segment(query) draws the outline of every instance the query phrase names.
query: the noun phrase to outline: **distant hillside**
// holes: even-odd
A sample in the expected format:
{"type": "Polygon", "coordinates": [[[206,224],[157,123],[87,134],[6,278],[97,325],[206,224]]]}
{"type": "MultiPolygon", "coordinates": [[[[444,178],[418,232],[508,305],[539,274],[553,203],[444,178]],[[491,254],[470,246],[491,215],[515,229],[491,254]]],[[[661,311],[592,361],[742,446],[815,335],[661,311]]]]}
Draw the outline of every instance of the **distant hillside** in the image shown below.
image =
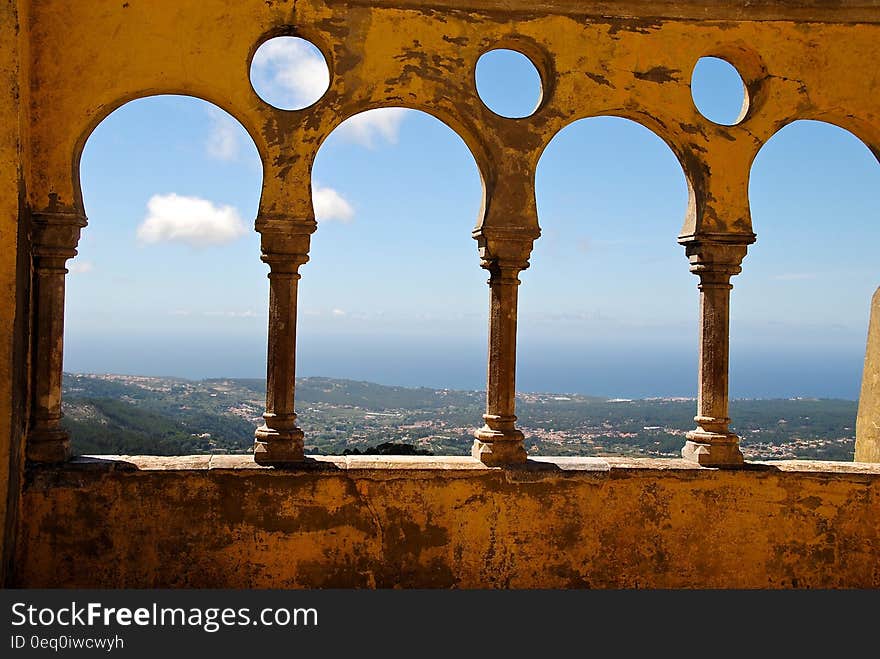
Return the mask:
{"type": "MultiPolygon", "coordinates": [[[[245,453],[252,448],[254,429],[262,422],[265,394],[264,379],[216,379],[199,381],[137,376],[64,374],[64,426],[71,430],[73,450],[78,454],[159,454],[245,453]]],[[[355,381],[313,377],[297,379],[297,403],[308,452],[331,454],[381,452],[469,455],[474,429],[481,423],[485,394],[481,392],[398,387],[355,381]]],[[[569,394],[518,394],[518,424],[526,436],[526,450],[535,455],[639,455],[678,456],[686,432],[693,428],[695,400],[679,399],[620,400],[569,394]]],[[[852,459],[857,402],[842,399],[734,400],[731,412],[746,456],[756,459],[785,458],[852,459]]]]}

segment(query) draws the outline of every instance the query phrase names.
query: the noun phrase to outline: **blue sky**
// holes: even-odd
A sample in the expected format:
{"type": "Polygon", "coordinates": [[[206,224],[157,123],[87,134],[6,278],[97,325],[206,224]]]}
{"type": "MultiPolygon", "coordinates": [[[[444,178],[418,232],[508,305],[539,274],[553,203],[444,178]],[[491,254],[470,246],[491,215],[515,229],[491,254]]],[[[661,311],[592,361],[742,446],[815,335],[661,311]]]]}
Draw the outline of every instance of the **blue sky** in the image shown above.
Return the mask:
{"type": "MultiPolygon", "coordinates": [[[[196,377],[264,377],[268,286],[253,223],[259,199],[261,168],[254,146],[242,128],[224,112],[196,99],[170,96],[136,100],[113,113],[90,136],[82,161],[82,183],[89,222],[68,279],[65,370],[196,377]]],[[[481,388],[485,381],[487,289],[471,234],[482,193],[477,169],[465,145],[446,125],[422,113],[397,109],[365,113],[345,123],[330,136],[318,156],[312,181],[319,225],[300,287],[298,373],[356,378],[397,384],[481,388]]],[[[686,208],[685,178],[672,152],[647,129],[626,120],[605,117],[580,121],[561,132],[546,150],[537,173],[537,197],[543,236],[536,244],[531,268],[521,276],[519,389],[635,396],[695,394],[697,283],[676,240],[686,208]]],[[[757,244],[752,247],[733,291],[731,389],[737,396],[857,396],[871,294],[880,282],[871,255],[878,238],[876,194],[880,166],[863,144],[845,131],[817,122],[799,122],[784,129],[765,146],[754,165],[750,194],[757,244]]],[[[259,51],[251,74],[257,91],[276,106],[303,107],[326,89],[326,73],[313,51],[296,44],[259,51]]],[[[494,54],[478,65],[478,89],[490,106],[503,115],[529,114],[541,89],[526,62],[494,54]]],[[[734,122],[742,97],[741,84],[720,63],[706,62],[696,71],[704,79],[694,95],[700,109],[720,122],[734,122]]]]}

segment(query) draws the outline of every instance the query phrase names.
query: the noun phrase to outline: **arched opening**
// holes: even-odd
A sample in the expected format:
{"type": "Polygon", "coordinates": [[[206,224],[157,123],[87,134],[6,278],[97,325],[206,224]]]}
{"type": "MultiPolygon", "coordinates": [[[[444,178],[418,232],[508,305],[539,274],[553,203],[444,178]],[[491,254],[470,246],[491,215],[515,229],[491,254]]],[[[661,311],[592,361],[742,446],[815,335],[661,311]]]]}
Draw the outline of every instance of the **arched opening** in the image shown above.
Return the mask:
{"type": "Polygon", "coordinates": [[[340,125],[324,142],[314,164],[312,186],[318,229],[312,238],[310,261],[300,270],[297,372],[306,378],[298,387],[297,398],[307,451],[331,453],[370,449],[383,442],[406,444],[437,454],[468,454],[473,440],[473,430],[483,411],[486,374],[487,275],[480,267],[472,232],[482,199],[480,174],[467,145],[446,125],[429,114],[396,107],[360,113],[340,125]],[[331,409],[323,404],[334,390],[339,402],[352,401],[353,409],[331,409]]]}
{"type": "Polygon", "coordinates": [[[731,414],[741,438],[745,457],[794,457],[851,460],[870,301],[880,281],[875,261],[875,246],[880,238],[875,192],[880,184],[880,166],[870,150],[854,135],[829,123],[798,120],[779,131],[763,147],[752,165],[749,194],[753,226],[758,237],[743,265],[743,273],[735,278],[731,312],[731,396],[743,399],[778,399],[767,401],[733,401],[731,414]],[[765,423],[742,421],[747,407],[768,406],[765,423]]]}
{"type": "Polygon", "coordinates": [[[494,49],[486,52],[478,59],[475,70],[475,81],[478,93],[483,103],[494,113],[507,118],[525,118],[534,113],[540,105],[543,93],[540,75],[532,61],[524,54],[514,50],[504,49],[494,49]]]}
{"type": "Polygon", "coordinates": [[[313,43],[300,37],[288,36],[278,36],[266,40],[255,51],[251,64],[250,77],[252,86],[259,97],[268,104],[279,109],[290,110],[299,110],[310,106],[318,101],[328,89],[330,81],[330,72],[323,54],[313,43]]]}
{"type": "Polygon", "coordinates": [[[691,74],[691,90],[694,103],[701,115],[714,123],[731,126],[740,122],[746,115],[749,105],[748,91],[739,72],[729,61],[716,57],[702,57],[697,62],[691,74]]]}
{"type": "Polygon", "coordinates": [[[262,166],[253,142],[238,122],[216,106],[189,96],[156,96],[129,102],[106,118],[89,137],[80,162],[83,200],[90,221],[79,242],[79,255],[68,263],[65,328],[63,424],[71,431],[73,453],[164,454],[243,452],[252,445],[255,420],[262,412],[265,385],[266,287],[265,267],[259,260],[259,236],[252,230],[261,188],[262,166]],[[205,382],[205,378],[255,377],[252,406],[225,404],[232,397],[223,381],[205,382]]]}
{"type": "Polygon", "coordinates": [[[521,275],[517,390],[543,393],[523,395],[518,403],[519,427],[525,434],[528,453],[591,455],[677,455],[693,422],[693,400],[672,400],[695,396],[697,333],[697,283],[676,240],[687,208],[688,188],[681,166],[669,147],[649,129],[632,121],[614,117],[597,117],[574,122],[554,137],[542,156],[536,174],[536,192],[542,237],[536,242],[530,269],[521,275]]]}

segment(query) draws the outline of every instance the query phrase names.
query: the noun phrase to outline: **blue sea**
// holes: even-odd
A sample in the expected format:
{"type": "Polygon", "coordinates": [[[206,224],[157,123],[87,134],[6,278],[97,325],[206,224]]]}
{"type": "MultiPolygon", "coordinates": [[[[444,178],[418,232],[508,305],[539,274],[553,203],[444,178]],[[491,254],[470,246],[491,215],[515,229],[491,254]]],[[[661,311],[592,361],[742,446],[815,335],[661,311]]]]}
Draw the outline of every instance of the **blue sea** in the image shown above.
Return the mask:
{"type": "MultiPolygon", "coordinates": [[[[670,340],[649,345],[631,345],[606,340],[598,344],[570,341],[532,340],[520,342],[518,349],[517,386],[518,391],[574,393],[611,397],[696,396],[697,347],[670,340]]],[[[298,338],[297,373],[301,376],[321,376],[371,381],[381,384],[475,390],[486,388],[486,347],[484,341],[442,337],[347,336],[307,335],[298,338]]],[[[112,373],[182,377],[192,379],[224,377],[265,378],[265,338],[250,336],[216,338],[201,336],[113,335],[66,336],[64,370],[71,372],[112,373]]],[[[734,343],[731,348],[730,395],[736,398],[772,398],[811,397],[857,399],[859,394],[864,346],[810,348],[802,346],[739,346],[734,343]]]]}

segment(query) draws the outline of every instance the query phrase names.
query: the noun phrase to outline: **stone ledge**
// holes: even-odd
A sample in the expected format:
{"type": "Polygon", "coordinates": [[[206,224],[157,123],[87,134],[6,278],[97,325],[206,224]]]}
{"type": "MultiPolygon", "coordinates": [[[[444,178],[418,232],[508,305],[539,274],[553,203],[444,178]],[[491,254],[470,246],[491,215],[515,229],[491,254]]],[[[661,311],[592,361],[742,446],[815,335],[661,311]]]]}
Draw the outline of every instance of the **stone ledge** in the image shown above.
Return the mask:
{"type": "MultiPolygon", "coordinates": [[[[339,456],[309,455],[304,463],[295,467],[278,468],[256,464],[250,454],[232,455],[216,455],[162,456],[96,455],[80,456],[61,466],[36,466],[31,468],[32,472],[51,471],[192,472],[206,471],[261,472],[267,474],[293,474],[319,471],[411,471],[487,473],[500,472],[552,473],[565,472],[609,472],[636,471],[717,472],[718,469],[702,467],[681,459],[660,458],[539,456],[531,457],[526,464],[506,467],[488,467],[470,456],[339,456]]],[[[880,476],[880,463],[869,463],[793,460],[747,462],[744,468],[733,472],[776,472],[835,475],[861,475],[880,476]]]]}

